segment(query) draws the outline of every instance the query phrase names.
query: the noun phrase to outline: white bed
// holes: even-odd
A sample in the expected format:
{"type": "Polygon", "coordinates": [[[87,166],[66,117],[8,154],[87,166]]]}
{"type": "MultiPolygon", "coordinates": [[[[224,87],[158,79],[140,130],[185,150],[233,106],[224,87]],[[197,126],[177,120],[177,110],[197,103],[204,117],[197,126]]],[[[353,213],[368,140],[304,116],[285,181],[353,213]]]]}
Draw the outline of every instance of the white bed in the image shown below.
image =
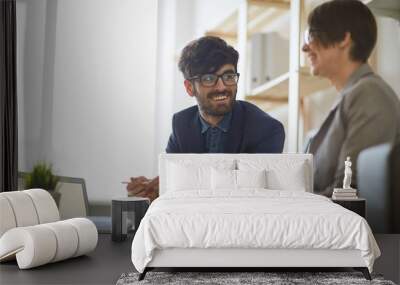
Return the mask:
{"type": "Polygon", "coordinates": [[[159,161],[160,185],[160,197],[151,204],[136,233],[132,246],[132,261],[137,270],[142,273],[141,279],[149,269],[156,267],[347,267],[361,268],[366,278],[371,278],[368,273],[372,271],[374,260],[381,254],[365,219],[319,195],[312,194],[312,155],[297,154],[162,154],[159,161]]]}

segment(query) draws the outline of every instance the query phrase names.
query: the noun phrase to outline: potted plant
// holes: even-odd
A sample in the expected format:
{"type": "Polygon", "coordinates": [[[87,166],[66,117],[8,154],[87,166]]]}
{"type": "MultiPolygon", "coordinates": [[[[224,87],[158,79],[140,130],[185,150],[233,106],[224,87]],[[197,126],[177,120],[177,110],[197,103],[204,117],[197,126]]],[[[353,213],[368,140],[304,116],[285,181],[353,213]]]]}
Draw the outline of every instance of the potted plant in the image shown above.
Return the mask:
{"type": "Polygon", "coordinates": [[[38,162],[33,168],[32,172],[26,174],[24,180],[26,189],[39,188],[43,189],[48,191],[55,201],[58,207],[59,204],[61,193],[57,192],[56,188],[59,178],[52,173],[52,165],[44,162],[38,162]]]}

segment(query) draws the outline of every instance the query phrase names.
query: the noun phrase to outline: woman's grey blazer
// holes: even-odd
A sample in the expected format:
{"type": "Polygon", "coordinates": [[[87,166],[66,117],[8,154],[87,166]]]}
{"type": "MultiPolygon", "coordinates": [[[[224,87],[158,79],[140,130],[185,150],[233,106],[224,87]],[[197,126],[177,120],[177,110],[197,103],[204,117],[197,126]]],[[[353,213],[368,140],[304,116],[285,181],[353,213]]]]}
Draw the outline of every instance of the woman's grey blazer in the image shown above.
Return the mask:
{"type": "Polygon", "coordinates": [[[342,187],[344,172],[344,162],[347,156],[351,157],[353,164],[352,186],[356,188],[357,162],[358,155],[362,150],[371,146],[387,142],[394,143],[400,143],[400,103],[399,98],[385,81],[373,72],[369,65],[363,64],[352,74],[342,92],[339,100],[333,107],[317,133],[311,140],[307,152],[314,154],[314,192],[329,196],[331,195],[334,187],[342,187]]]}

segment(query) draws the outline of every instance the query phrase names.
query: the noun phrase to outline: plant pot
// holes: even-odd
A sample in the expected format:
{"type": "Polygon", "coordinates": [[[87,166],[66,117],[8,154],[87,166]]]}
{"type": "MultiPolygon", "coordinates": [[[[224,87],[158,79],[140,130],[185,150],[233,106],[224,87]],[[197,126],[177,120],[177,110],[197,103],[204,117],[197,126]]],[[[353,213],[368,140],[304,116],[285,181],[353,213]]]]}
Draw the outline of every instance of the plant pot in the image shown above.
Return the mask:
{"type": "Polygon", "coordinates": [[[48,191],[49,193],[52,197],[56,203],[56,204],[59,209],[59,204],[61,196],[61,193],[53,190],[54,191],[48,191]]]}

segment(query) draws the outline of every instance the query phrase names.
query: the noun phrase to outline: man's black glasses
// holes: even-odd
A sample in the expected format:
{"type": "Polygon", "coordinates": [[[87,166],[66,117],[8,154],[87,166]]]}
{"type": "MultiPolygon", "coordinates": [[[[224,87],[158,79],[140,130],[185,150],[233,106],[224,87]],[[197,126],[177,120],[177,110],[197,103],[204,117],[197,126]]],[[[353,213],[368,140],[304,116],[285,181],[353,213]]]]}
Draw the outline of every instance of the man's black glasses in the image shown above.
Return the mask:
{"type": "Polygon", "coordinates": [[[237,84],[239,77],[240,73],[225,73],[221,75],[211,74],[206,74],[202,75],[194,76],[188,79],[189,80],[199,80],[201,84],[205,87],[212,87],[216,85],[219,79],[220,78],[221,78],[225,86],[232,86],[237,84]]]}

